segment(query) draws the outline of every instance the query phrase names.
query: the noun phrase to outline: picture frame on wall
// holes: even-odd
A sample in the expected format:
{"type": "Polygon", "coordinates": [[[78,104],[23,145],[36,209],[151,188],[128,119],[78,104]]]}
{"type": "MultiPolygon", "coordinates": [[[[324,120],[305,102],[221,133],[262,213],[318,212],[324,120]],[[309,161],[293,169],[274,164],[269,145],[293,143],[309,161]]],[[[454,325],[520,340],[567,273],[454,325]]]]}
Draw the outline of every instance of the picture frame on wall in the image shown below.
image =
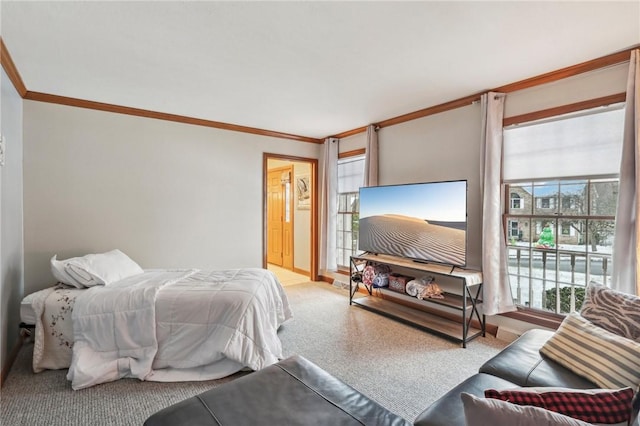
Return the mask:
{"type": "Polygon", "coordinates": [[[296,197],[297,203],[296,207],[300,210],[306,210],[310,209],[311,201],[310,174],[297,176],[296,179],[296,197]]]}

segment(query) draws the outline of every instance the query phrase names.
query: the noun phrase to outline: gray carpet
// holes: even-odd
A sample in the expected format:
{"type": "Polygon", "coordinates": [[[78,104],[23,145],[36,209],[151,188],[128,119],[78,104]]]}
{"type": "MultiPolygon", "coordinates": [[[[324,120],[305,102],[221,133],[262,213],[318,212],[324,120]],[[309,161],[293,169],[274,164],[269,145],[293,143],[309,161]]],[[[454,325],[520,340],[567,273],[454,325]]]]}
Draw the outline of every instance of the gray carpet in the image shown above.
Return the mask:
{"type": "MultiPolygon", "coordinates": [[[[294,313],[294,319],[282,326],[279,334],[283,344],[285,356],[300,354],[411,422],[426,407],[459,382],[476,372],[480,365],[507,344],[492,337],[478,338],[463,349],[457,344],[348,304],[348,291],[336,289],[324,283],[307,283],[286,287],[294,313]]],[[[22,349],[0,393],[1,416],[0,422],[3,426],[24,425],[68,426],[75,425],[141,425],[148,416],[162,408],[248,373],[241,373],[225,379],[205,382],[175,383],[157,383],[126,379],[74,392],[65,378],[66,370],[33,374],[31,370],[32,344],[26,344],[22,349]]]]}

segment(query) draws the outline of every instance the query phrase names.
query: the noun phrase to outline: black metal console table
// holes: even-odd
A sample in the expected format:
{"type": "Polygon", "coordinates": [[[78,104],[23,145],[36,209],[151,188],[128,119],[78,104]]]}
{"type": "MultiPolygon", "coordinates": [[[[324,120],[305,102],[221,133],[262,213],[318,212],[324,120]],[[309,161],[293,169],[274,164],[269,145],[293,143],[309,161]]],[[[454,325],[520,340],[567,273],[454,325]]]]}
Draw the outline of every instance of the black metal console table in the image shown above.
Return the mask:
{"type": "Polygon", "coordinates": [[[486,336],[486,315],[481,315],[479,310],[482,292],[482,273],[478,271],[456,268],[446,265],[417,263],[412,260],[393,256],[364,254],[359,256],[352,256],[350,264],[350,292],[349,303],[409,324],[441,336],[461,343],[464,349],[467,343],[479,336],[486,336]],[[363,284],[362,273],[366,265],[388,265],[392,270],[397,267],[430,274],[449,277],[459,281],[461,286],[461,294],[444,292],[442,300],[433,298],[420,300],[414,297],[389,290],[385,288],[376,288],[371,284],[363,284]],[[434,304],[461,311],[461,318],[455,319],[433,306],[434,304]],[[359,288],[364,288],[367,293],[361,294],[359,288]]]}

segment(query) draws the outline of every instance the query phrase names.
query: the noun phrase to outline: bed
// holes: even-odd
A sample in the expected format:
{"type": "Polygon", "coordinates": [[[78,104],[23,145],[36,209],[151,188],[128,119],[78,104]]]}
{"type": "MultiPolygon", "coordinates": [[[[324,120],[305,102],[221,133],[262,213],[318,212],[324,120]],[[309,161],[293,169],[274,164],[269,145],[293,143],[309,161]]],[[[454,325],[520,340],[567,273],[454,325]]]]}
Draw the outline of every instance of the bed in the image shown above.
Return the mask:
{"type": "Polygon", "coordinates": [[[126,377],[152,381],[189,381],[217,379],[247,368],[257,371],[282,359],[282,346],[277,334],[278,327],[293,316],[285,292],[273,273],[260,267],[230,270],[206,271],[191,269],[167,270],[140,270],[124,278],[108,279],[85,288],[63,282],[25,297],[21,305],[21,320],[26,324],[35,324],[33,366],[34,371],[68,368],[67,378],[76,390],[126,377]]]}

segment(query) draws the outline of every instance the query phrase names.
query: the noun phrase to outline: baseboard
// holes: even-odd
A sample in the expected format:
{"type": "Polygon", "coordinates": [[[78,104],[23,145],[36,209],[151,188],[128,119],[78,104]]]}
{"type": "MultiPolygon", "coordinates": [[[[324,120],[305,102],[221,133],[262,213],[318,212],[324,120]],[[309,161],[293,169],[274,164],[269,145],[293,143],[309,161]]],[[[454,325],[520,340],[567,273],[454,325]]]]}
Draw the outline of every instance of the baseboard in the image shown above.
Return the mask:
{"type": "Polygon", "coordinates": [[[310,272],[306,270],[294,267],[293,270],[293,272],[303,275],[308,276],[310,276],[310,272]]]}
{"type": "Polygon", "coordinates": [[[319,275],[318,277],[319,281],[328,282],[326,283],[333,284],[334,278],[332,277],[328,277],[323,275],[319,275]]]}
{"type": "Polygon", "coordinates": [[[6,381],[9,373],[25,340],[25,336],[21,334],[18,338],[14,347],[10,353],[4,365],[0,374],[0,387],[2,387],[6,381]]]}

